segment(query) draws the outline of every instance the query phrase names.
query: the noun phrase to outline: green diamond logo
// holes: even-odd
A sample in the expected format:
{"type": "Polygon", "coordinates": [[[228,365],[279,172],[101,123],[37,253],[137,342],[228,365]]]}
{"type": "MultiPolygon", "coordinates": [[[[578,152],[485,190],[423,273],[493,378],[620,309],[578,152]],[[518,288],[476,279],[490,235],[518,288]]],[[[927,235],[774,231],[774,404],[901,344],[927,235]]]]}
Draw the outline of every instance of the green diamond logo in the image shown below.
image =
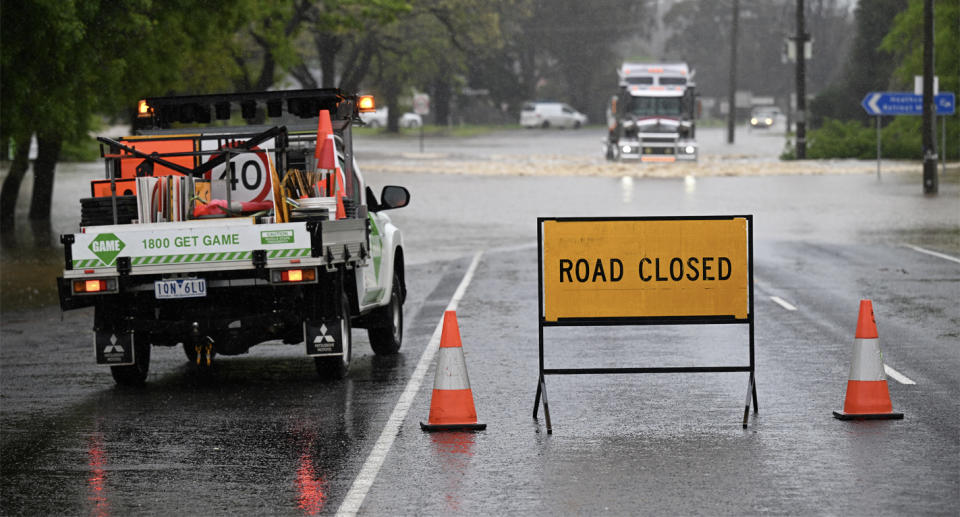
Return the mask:
{"type": "Polygon", "coordinates": [[[122,250],[124,249],[125,245],[117,236],[111,233],[104,233],[99,235],[90,243],[89,248],[104,264],[111,265],[122,250]]]}

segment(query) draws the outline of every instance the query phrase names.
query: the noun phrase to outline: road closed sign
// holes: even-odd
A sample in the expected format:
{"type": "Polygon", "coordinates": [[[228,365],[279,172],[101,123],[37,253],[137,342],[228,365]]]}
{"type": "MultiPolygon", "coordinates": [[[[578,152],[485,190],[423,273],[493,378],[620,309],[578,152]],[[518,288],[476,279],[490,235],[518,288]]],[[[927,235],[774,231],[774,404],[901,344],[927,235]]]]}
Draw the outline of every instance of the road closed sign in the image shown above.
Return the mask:
{"type": "Polygon", "coordinates": [[[546,379],[549,375],[744,372],[749,374],[742,425],[746,429],[750,406],[757,410],[754,341],[752,215],[736,216],[637,217],[633,218],[538,218],[539,372],[533,415],[535,420],[542,400],[548,435],[552,433],[546,379]],[[544,327],[666,325],[710,325],[715,324],[748,324],[749,364],[674,366],[628,366],[572,368],[547,368],[544,327]]]}
{"type": "Polygon", "coordinates": [[[750,237],[747,217],[577,219],[573,218],[541,219],[542,314],[545,323],[571,320],[705,318],[727,318],[733,320],[746,320],[748,316],[751,275],[750,237]]]}

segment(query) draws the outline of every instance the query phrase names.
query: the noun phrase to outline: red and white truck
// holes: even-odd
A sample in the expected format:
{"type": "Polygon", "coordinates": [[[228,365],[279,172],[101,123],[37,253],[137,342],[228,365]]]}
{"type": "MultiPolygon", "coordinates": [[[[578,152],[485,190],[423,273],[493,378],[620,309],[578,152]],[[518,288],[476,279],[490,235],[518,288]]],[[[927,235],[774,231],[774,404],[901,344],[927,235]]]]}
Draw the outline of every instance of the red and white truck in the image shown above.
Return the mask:
{"type": "Polygon", "coordinates": [[[693,74],[686,63],[624,63],[618,71],[619,81],[619,93],[611,99],[608,120],[609,132],[604,144],[604,152],[608,160],[638,160],[642,162],[661,162],[696,161],[698,156],[696,132],[697,102],[693,74]]]}

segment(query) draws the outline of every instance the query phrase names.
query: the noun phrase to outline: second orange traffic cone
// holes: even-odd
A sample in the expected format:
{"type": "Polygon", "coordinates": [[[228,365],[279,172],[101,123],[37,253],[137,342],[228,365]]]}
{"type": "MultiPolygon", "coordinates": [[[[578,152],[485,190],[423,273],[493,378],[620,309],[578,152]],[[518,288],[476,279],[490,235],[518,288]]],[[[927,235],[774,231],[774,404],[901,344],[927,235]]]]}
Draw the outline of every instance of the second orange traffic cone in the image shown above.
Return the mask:
{"type": "Polygon", "coordinates": [[[883,358],[880,349],[876,324],[870,300],[861,300],[853,353],[853,358],[848,380],[843,411],[833,411],[835,417],[842,420],[861,419],[902,419],[904,414],[893,411],[886,378],[883,358]]]}
{"type": "Polygon", "coordinates": [[[462,349],[455,311],[445,311],[444,316],[435,381],[431,402],[428,423],[420,422],[421,428],[426,431],[459,430],[484,430],[487,424],[477,423],[477,416],[462,349]]]}

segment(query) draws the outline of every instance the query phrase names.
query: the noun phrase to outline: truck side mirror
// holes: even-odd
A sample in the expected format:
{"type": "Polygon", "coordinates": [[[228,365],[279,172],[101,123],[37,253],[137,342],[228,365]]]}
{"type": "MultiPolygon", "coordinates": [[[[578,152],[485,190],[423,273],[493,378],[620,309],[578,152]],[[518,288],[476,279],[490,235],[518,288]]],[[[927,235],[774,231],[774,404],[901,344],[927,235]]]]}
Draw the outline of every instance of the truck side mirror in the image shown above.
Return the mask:
{"type": "Polygon", "coordinates": [[[409,192],[405,187],[389,185],[383,188],[380,198],[381,202],[377,208],[380,210],[391,209],[404,207],[409,204],[410,196],[409,192]]]}

